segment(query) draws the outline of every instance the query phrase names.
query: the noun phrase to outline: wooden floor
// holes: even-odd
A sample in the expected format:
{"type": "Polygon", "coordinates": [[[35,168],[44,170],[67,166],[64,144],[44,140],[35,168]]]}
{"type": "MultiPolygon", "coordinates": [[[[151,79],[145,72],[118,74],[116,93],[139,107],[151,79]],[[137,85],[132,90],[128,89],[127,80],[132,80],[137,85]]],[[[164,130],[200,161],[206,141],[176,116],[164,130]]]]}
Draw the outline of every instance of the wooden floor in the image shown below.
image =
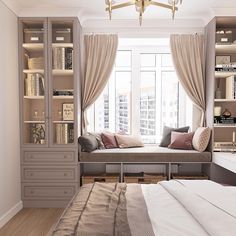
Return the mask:
{"type": "Polygon", "coordinates": [[[0,229],[0,236],[46,236],[52,225],[57,222],[64,209],[56,208],[27,208],[23,209],[5,225],[0,229]]]}

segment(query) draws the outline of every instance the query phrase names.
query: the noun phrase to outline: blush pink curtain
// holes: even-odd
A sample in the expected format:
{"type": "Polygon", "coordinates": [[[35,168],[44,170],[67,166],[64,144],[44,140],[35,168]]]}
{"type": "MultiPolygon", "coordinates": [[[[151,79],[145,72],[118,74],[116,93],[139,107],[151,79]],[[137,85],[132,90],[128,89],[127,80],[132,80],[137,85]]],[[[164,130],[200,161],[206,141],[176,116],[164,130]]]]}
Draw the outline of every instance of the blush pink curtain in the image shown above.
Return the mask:
{"type": "Polygon", "coordinates": [[[107,83],[113,68],[116,56],[117,49],[118,45],[118,35],[85,35],[85,71],[84,76],[82,80],[82,99],[83,131],[86,131],[87,124],[88,124],[87,120],[86,111],[97,99],[104,89],[107,83]]]}
{"type": "Polygon", "coordinates": [[[201,119],[198,125],[203,127],[205,123],[205,112],[206,108],[205,93],[205,56],[204,35],[193,34],[195,35],[171,35],[170,40],[171,51],[174,65],[179,80],[185,91],[194,104],[200,109],[201,113],[201,119]]]}

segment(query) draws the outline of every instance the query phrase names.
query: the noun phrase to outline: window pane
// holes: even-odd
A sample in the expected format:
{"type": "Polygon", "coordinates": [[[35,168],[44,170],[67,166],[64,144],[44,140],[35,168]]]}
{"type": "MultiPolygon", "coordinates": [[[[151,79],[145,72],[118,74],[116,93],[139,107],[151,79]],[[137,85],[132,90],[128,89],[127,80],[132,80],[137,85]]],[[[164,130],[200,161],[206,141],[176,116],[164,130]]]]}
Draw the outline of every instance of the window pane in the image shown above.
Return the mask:
{"type": "Polygon", "coordinates": [[[131,51],[117,51],[117,53],[115,65],[117,67],[131,67],[131,51]]]}
{"type": "Polygon", "coordinates": [[[107,85],[103,92],[97,100],[95,104],[95,112],[96,116],[95,121],[95,130],[97,131],[101,131],[107,129],[109,129],[109,92],[108,87],[107,85]]]}
{"type": "Polygon", "coordinates": [[[161,62],[163,67],[173,67],[173,63],[171,54],[162,54],[162,58],[161,61],[163,62],[161,62]]]}
{"type": "Polygon", "coordinates": [[[162,129],[163,127],[164,126],[177,127],[178,125],[178,114],[179,92],[179,83],[175,72],[167,71],[166,72],[162,72],[162,102],[161,107],[162,129]],[[167,92],[164,91],[169,91],[167,92]]]}
{"type": "Polygon", "coordinates": [[[126,133],[130,133],[130,115],[131,107],[130,103],[131,97],[131,72],[116,72],[116,99],[116,131],[125,131],[126,133]]]}
{"type": "Polygon", "coordinates": [[[155,67],[156,65],[156,55],[154,54],[141,54],[141,67],[155,67]]]}
{"type": "Polygon", "coordinates": [[[154,72],[141,72],[141,77],[140,98],[140,134],[142,135],[144,143],[155,143],[156,127],[156,100],[155,85],[156,73],[154,72]]]}

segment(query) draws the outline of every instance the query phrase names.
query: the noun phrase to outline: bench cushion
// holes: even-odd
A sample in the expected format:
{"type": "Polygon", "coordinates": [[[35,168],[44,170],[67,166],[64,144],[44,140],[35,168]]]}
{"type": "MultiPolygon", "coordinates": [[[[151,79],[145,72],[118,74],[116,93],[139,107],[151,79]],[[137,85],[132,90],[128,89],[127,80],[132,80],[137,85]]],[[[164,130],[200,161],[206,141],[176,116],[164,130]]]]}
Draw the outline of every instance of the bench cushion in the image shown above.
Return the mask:
{"type": "Polygon", "coordinates": [[[96,150],[90,153],[82,152],[80,153],[79,158],[81,162],[105,162],[109,163],[116,162],[161,162],[165,163],[170,162],[211,162],[211,152],[200,152],[193,150],[176,150],[160,147],[155,145],[152,146],[148,146],[136,148],[118,149],[112,149],[96,150]]]}

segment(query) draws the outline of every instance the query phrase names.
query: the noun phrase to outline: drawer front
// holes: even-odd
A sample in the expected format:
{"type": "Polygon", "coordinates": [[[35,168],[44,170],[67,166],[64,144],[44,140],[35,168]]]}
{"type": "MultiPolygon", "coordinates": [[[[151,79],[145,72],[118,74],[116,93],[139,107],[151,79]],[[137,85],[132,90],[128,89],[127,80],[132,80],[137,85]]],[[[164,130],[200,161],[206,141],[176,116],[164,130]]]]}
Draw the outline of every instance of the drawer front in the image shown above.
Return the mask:
{"type": "Polygon", "coordinates": [[[38,163],[45,164],[43,163],[50,164],[62,164],[64,163],[69,164],[76,163],[77,161],[74,152],[24,152],[23,159],[23,163],[28,164],[38,163]]]}
{"type": "Polygon", "coordinates": [[[23,198],[32,200],[35,199],[49,199],[47,200],[54,199],[71,199],[74,195],[76,192],[76,186],[59,186],[51,185],[53,186],[47,185],[49,186],[23,186],[23,198]]]}
{"type": "Polygon", "coordinates": [[[45,181],[52,182],[73,182],[71,181],[77,182],[77,167],[60,168],[60,167],[55,168],[45,167],[31,167],[26,166],[22,167],[22,181],[25,182],[43,182],[41,181],[47,182],[45,181]]]}

